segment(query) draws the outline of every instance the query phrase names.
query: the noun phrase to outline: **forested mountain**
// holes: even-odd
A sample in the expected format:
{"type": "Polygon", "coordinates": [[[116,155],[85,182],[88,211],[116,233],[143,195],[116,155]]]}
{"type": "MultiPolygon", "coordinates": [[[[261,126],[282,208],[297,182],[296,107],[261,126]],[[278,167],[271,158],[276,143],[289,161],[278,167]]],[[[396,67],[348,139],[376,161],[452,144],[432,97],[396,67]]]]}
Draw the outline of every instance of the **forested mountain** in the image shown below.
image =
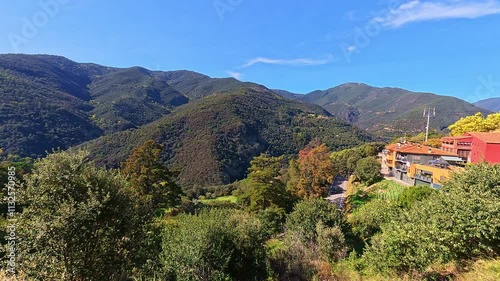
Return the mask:
{"type": "Polygon", "coordinates": [[[5,152],[25,156],[41,156],[48,150],[59,147],[65,148],[99,136],[103,134],[103,130],[91,120],[89,112],[94,108],[89,102],[92,98],[87,88],[91,75],[101,75],[107,72],[108,68],[85,64],[81,65],[60,57],[12,55],[0,55],[0,92],[1,96],[0,109],[0,146],[5,152]]]}
{"type": "Polygon", "coordinates": [[[495,112],[500,112],[500,97],[498,98],[492,98],[479,101],[473,104],[481,108],[495,112]]]}
{"type": "Polygon", "coordinates": [[[337,120],[319,106],[282,98],[269,90],[250,87],[224,94],[217,94],[198,100],[176,109],[169,115],[136,130],[129,130],[105,136],[85,144],[98,163],[110,166],[116,166],[128,156],[132,148],[137,147],[147,140],[153,139],[164,145],[163,158],[172,168],[178,170],[181,185],[185,187],[195,187],[225,184],[243,178],[252,158],[265,151],[272,155],[279,155],[296,152],[313,138],[317,137],[334,149],[347,148],[371,139],[364,131],[355,128],[345,122],[337,120]]]}
{"type": "Polygon", "coordinates": [[[302,94],[294,93],[284,90],[277,89],[273,89],[274,92],[286,98],[293,99],[298,99],[300,100],[303,96],[302,94]]]}
{"type": "MultiPolygon", "coordinates": [[[[423,113],[426,108],[436,109],[436,117],[431,119],[431,129],[439,131],[461,118],[481,111],[486,114],[490,111],[482,109],[457,98],[426,93],[417,93],[397,88],[379,88],[360,83],[348,83],[323,91],[316,91],[303,95],[291,96],[303,101],[320,105],[332,114],[357,126],[382,136],[394,136],[404,134],[413,134],[424,131],[427,119],[423,118],[423,113]]],[[[291,97],[288,94],[284,96],[291,97]]]]}
{"type": "Polygon", "coordinates": [[[139,127],[156,120],[168,114],[176,107],[211,94],[229,92],[244,87],[259,89],[266,87],[251,83],[244,83],[232,78],[216,79],[190,71],[171,71],[167,72],[153,71],[138,67],[120,69],[85,63],[77,63],[63,57],[44,55],[11,55],[0,55],[0,92],[2,99],[0,106],[0,148],[9,153],[24,156],[38,157],[55,148],[65,149],[106,134],[139,127]]]}

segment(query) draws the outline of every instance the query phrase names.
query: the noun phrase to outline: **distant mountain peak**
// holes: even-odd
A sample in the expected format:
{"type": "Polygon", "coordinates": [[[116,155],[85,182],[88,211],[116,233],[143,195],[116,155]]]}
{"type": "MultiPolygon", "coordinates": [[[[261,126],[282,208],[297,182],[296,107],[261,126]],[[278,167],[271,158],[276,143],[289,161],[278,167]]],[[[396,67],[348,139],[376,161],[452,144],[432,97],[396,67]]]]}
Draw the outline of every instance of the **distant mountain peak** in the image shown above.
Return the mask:
{"type": "Polygon", "coordinates": [[[500,112],[500,97],[494,97],[496,98],[491,98],[475,102],[474,105],[475,105],[484,109],[485,109],[496,112],[500,112]]]}
{"type": "Polygon", "coordinates": [[[320,105],[335,116],[362,128],[386,137],[394,135],[415,134],[425,129],[425,120],[421,118],[424,108],[434,107],[438,113],[437,117],[431,120],[431,128],[439,131],[463,117],[468,115],[472,115],[480,111],[486,114],[489,112],[457,98],[427,93],[412,92],[404,89],[389,87],[380,88],[357,82],[351,82],[321,91],[317,90],[308,94],[294,97],[303,101],[320,105]]]}

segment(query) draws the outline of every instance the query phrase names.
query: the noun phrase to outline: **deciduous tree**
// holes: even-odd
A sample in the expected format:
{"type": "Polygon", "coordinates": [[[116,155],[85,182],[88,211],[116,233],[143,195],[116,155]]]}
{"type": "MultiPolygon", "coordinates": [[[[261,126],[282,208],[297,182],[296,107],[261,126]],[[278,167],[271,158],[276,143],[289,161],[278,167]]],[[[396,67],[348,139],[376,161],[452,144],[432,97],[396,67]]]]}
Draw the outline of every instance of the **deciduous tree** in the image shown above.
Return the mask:
{"type": "Polygon", "coordinates": [[[281,209],[284,211],[290,211],[293,205],[293,197],[291,193],[287,191],[286,185],[283,181],[282,176],[284,157],[272,157],[262,154],[256,157],[251,161],[251,165],[243,193],[239,196],[238,200],[246,205],[247,209],[251,211],[258,211],[273,207],[281,209]]]}
{"type": "Polygon", "coordinates": [[[311,149],[306,147],[306,150],[301,152],[296,166],[292,166],[291,169],[296,169],[296,171],[290,171],[297,178],[290,178],[290,180],[296,184],[290,187],[295,193],[295,194],[301,198],[320,197],[326,195],[327,191],[333,180],[334,171],[332,162],[330,159],[330,153],[328,148],[325,144],[321,144],[311,149]]]}
{"type": "Polygon", "coordinates": [[[496,113],[488,115],[485,119],[481,113],[476,113],[475,115],[469,116],[462,118],[447,128],[452,132],[450,134],[453,136],[459,136],[465,133],[470,132],[487,132],[496,130],[500,129],[500,113],[496,113]]]}
{"type": "Polygon", "coordinates": [[[366,184],[370,185],[376,182],[381,176],[380,170],[382,165],[373,157],[367,157],[357,161],[356,166],[355,172],[354,174],[357,179],[366,184]]]}
{"type": "Polygon", "coordinates": [[[162,146],[152,140],[146,142],[141,146],[133,150],[132,155],[122,164],[123,168],[122,172],[129,178],[132,185],[132,190],[142,197],[147,201],[151,202],[153,209],[159,207],[163,207],[167,208],[176,206],[180,203],[182,192],[181,188],[176,184],[173,178],[173,173],[161,162],[160,155],[162,150],[162,146]]]}

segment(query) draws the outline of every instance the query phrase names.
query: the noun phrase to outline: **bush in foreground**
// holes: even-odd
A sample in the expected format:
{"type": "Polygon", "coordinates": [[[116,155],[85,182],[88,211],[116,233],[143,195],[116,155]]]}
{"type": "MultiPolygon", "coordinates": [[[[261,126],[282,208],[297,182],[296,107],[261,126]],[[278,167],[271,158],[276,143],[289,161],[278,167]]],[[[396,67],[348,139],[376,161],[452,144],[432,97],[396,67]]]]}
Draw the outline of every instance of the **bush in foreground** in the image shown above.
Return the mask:
{"type": "Polygon", "coordinates": [[[93,163],[88,161],[86,152],[81,151],[76,153],[58,152],[36,162],[33,173],[27,177],[26,185],[21,195],[20,202],[24,207],[19,220],[18,235],[19,239],[17,244],[21,263],[17,269],[23,271],[29,280],[120,280],[129,276],[139,259],[145,237],[144,226],[149,219],[148,214],[143,214],[134,198],[123,190],[128,184],[119,173],[96,168],[93,163]]]}
{"type": "Polygon", "coordinates": [[[166,223],[164,231],[161,260],[163,267],[163,279],[168,280],[265,280],[269,275],[269,268],[265,252],[264,243],[267,237],[260,221],[251,215],[242,211],[226,209],[213,209],[202,212],[198,215],[181,215],[166,223]]]}

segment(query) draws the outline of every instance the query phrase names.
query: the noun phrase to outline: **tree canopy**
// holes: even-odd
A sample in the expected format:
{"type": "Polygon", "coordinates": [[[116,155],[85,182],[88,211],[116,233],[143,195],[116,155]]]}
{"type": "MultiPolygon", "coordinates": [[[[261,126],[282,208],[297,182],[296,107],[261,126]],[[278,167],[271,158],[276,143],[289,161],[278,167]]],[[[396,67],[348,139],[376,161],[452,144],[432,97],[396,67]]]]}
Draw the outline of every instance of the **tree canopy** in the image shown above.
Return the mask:
{"type": "Polygon", "coordinates": [[[380,170],[382,165],[373,157],[368,157],[360,159],[356,162],[356,166],[354,174],[356,178],[367,185],[370,185],[376,182],[381,176],[380,170]]]}
{"type": "Polygon", "coordinates": [[[249,173],[243,187],[243,192],[237,199],[246,206],[248,210],[255,211],[264,210],[268,208],[277,208],[289,212],[292,208],[294,199],[292,194],[287,190],[285,182],[284,183],[282,175],[284,168],[284,157],[273,157],[262,154],[254,158],[251,162],[251,166],[249,169],[249,173]]]}
{"type": "Polygon", "coordinates": [[[132,189],[135,192],[146,200],[151,202],[153,208],[162,207],[167,208],[174,207],[180,203],[182,192],[181,188],[176,184],[173,178],[173,174],[169,170],[161,161],[160,156],[163,147],[151,139],[139,147],[133,150],[131,155],[123,165],[123,173],[130,178],[132,189]]]}
{"type": "Polygon", "coordinates": [[[82,151],[73,153],[57,152],[35,163],[33,173],[27,176],[25,186],[19,200],[23,207],[19,220],[18,234],[19,238],[17,246],[22,257],[20,268],[32,280],[120,280],[129,276],[141,252],[145,236],[144,227],[150,217],[139,207],[134,196],[126,192],[127,181],[119,172],[96,168],[88,159],[88,153],[82,151]]]}
{"type": "Polygon", "coordinates": [[[316,144],[312,147],[307,147],[300,152],[299,153],[299,160],[292,160],[290,167],[291,170],[290,175],[289,187],[299,198],[305,198],[320,197],[326,195],[330,186],[333,181],[334,173],[334,169],[332,161],[330,159],[330,152],[328,147],[324,144],[316,144]]]}
{"type": "Polygon", "coordinates": [[[469,116],[462,118],[447,128],[452,132],[450,134],[453,136],[459,136],[465,133],[470,132],[488,132],[498,130],[500,129],[500,113],[494,113],[484,117],[482,113],[476,113],[475,115],[469,116]]]}

